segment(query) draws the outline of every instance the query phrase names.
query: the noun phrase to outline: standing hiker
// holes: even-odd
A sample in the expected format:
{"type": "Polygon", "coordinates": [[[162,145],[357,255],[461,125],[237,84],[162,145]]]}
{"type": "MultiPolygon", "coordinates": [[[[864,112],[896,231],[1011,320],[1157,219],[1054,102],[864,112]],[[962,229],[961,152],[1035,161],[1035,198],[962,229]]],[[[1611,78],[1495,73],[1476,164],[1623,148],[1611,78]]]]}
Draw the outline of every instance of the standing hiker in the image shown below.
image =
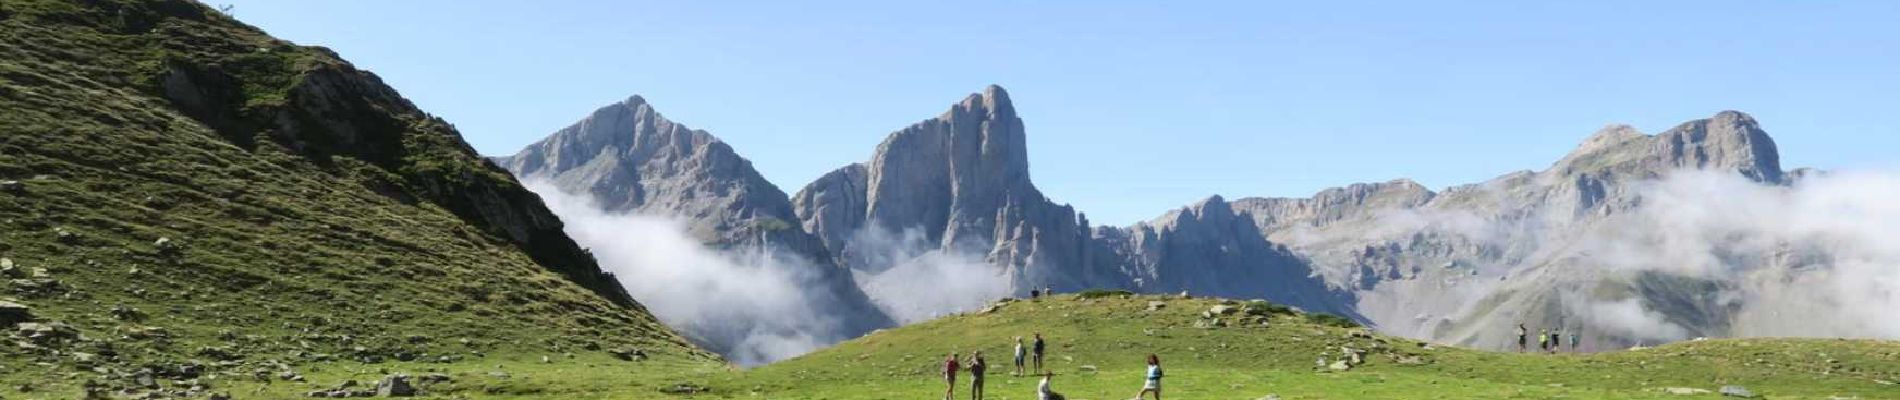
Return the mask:
{"type": "Polygon", "coordinates": [[[1579,331],[1572,332],[1569,337],[1570,341],[1570,350],[1573,352],[1579,352],[1580,334],[1581,328],[1579,328],[1579,331]]]}
{"type": "Polygon", "coordinates": [[[1158,357],[1154,354],[1148,354],[1147,361],[1148,366],[1143,387],[1137,395],[1136,400],[1141,400],[1145,394],[1154,393],[1154,400],[1161,400],[1161,388],[1160,383],[1163,373],[1159,363],[1158,357]]]}
{"type": "Polygon", "coordinates": [[[1554,330],[1550,335],[1550,345],[1549,352],[1553,354],[1559,351],[1562,344],[1561,335],[1562,335],[1560,330],[1554,330]]]}
{"type": "Polygon", "coordinates": [[[974,352],[968,368],[971,376],[971,400],[982,400],[984,390],[984,379],[987,368],[987,364],[983,357],[981,351],[974,352]]]}
{"type": "Polygon", "coordinates": [[[1538,336],[1540,347],[1540,352],[1544,352],[1548,351],[1549,342],[1548,329],[1546,328],[1544,329],[1540,329],[1538,336]]]}
{"type": "Polygon", "coordinates": [[[947,386],[945,400],[956,400],[954,397],[955,380],[959,367],[958,357],[956,353],[950,353],[945,362],[943,371],[947,386]]]}
{"type": "Polygon", "coordinates": [[[1026,350],[1024,346],[1022,337],[1018,336],[1015,339],[1015,344],[1013,354],[1013,358],[1015,370],[1013,376],[1020,376],[1024,375],[1025,371],[1024,372],[1026,354],[1026,350]]]}
{"type": "Polygon", "coordinates": [[[1524,325],[1519,323],[1515,331],[1520,352],[1524,352],[1527,351],[1527,331],[1524,325]]]}
{"type": "Polygon", "coordinates": [[[1034,334],[1034,338],[1032,342],[1032,355],[1035,373],[1042,373],[1043,369],[1043,363],[1045,351],[1045,341],[1039,332],[1034,334]]]}

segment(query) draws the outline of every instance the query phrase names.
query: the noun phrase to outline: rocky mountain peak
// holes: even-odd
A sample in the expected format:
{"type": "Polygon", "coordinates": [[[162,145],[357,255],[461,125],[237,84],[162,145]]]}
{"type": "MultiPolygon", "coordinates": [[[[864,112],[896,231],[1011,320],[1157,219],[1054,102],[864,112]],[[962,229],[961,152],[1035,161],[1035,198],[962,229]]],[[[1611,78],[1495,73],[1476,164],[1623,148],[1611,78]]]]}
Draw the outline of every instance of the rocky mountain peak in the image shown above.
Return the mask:
{"type": "Polygon", "coordinates": [[[1655,152],[1674,167],[1734,170],[1754,179],[1766,182],[1781,182],[1783,173],[1779,163],[1777,145],[1750,115],[1737,111],[1722,111],[1711,118],[1687,122],[1658,135],[1655,152]]]}
{"type": "Polygon", "coordinates": [[[1633,173],[1637,176],[1651,176],[1682,168],[1732,170],[1754,179],[1766,182],[1781,182],[1782,175],[1774,142],[1757,124],[1751,116],[1737,111],[1723,111],[1709,118],[1685,122],[1656,135],[1645,135],[1627,125],[1611,125],[1590,136],[1575,150],[1553,165],[1550,172],[1560,177],[1633,173]]]}

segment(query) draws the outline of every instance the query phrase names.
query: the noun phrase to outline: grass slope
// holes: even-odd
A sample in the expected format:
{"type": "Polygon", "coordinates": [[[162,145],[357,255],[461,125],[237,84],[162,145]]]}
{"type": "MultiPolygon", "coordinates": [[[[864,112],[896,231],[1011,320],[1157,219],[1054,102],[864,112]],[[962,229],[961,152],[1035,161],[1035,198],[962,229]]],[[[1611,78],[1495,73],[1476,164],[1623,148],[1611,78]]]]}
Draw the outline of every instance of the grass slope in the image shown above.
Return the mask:
{"type": "Polygon", "coordinates": [[[558,365],[610,365],[620,373],[657,375],[724,368],[717,358],[694,348],[639,308],[564,235],[550,213],[504,172],[479,158],[445,122],[422,113],[366,72],[358,71],[325,49],[283,43],[194,2],[115,0],[0,0],[0,180],[19,181],[0,189],[0,257],[13,268],[0,272],[0,299],[25,305],[35,323],[0,335],[0,398],[77,398],[87,393],[133,395],[156,392],[195,398],[228,391],[242,398],[281,398],[355,379],[368,384],[391,372],[448,373],[456,380],[432,387],[436,393],[545,392],[517,387],[506,373],[551,355],[558,365]],[[620,361],[608,351],[642,349],[647,361],[620,361]]]}
{"type": "Polygon", "coordinates": [[[1585,399],[1696,398],[1665,393],[1668,386],[1716,391],[1721,385],[1740,385],[1769,398],[1900,398],[1900,387],[1885,382],[1900,381],[1900,343],[1856,340],[1790,339],[1715,340],[1674,344],[1645,350],[1582,355],[1509,354],[1440,347],[1427,348],[1412,340],[1364,334],[1362,329],[1317,324],[1300,315],[1275,314],[1267,326],[1195,327],[1197,319],[1221,300],[1142,296],[1093,298],[1058,296],[1049,300],[1012,302],[991,313],[962,314],[873,334],[818,352],[734,375],[707,378],[718,397],[732,398],[859,399],[941,398],[942,385],[937,372],[945,353],[982,351],[1002,375],[991,374],[988,393],[990,399],[1033,399],[1035,379],[1007,377],[1011,338],[1041,332],[1051,340],[1049,368],[1058,373],[1053,386],[1073,399],[1127,399],[1139,389],[1145,354],[1158,353],[1168,372],[1166,395],[1174,399],[1258,398],[1274,393],[1285,399],[1411,399],[1434,398],[1487,399],[1585,399]],[[1364,365],[1346,372],[1331,372],[1314,366],[1320,355],[1337,361],[1342,346],[1369,351],[1364,365]],[[1167,303],[1160,311],[1146,311],[1150,300],[1167,303]]]}

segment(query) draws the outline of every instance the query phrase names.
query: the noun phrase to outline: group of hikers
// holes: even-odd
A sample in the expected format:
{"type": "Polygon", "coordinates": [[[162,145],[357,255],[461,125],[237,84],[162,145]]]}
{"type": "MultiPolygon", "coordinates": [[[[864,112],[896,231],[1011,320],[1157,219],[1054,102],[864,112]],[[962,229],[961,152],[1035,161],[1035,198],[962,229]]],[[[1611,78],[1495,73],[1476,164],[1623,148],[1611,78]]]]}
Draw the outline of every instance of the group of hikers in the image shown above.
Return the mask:
{"type": "MultiPolygon", "coordinates": [[[[1555,353],[1563,350],[1565,334],[1561,330],[1553,331],[1546,329],[1540,329],[1537,335],[1539,350],[1546,353],[1555,353]]],[[[1528,330],[1521,322],[1516,329],[1517,344],[1520,352],[1528,352],[1528,330]]],[[[1568,351],[1577,352],[1580,348],[1580,332],[1573,332],[1568,335],[1568,351]]]]}
{"type": "MultiPolygon", "coordinates": [[[[1025,347],[1022,336],[1016,337],[1013,356],[1014,366],[1013,376],[1025,376],[1026,359],[1033,368],[1030,376],[1042,376],[1036,390],[1038,400],[1062,400],[1066,398],[1051,389],[1051,381],[1054,376],[1054,371],[1044,371],[1043,362],[1047,343],[1039,332],[1034,334],[1029,346],[1025,347]]],[[[981,351],[972,352],[967,366],[963,365],[957,353],[950,353],[944,363],[943,374],[947,387],[944,400],[955,400],[956,379],[959,372],[966,371],[970,374],[970,391],[972,400],[980,400],[984,398],[984,379],[988,366],[981,351]]],[[[1146,360],[1148,367],[1145,376],[1144,385],[1136,397],[1138,400],[1151,393],[1155,400],[1161,400],[1160,380],[1163,376],[1158,356],[1149,353],[1146,360]]]]}

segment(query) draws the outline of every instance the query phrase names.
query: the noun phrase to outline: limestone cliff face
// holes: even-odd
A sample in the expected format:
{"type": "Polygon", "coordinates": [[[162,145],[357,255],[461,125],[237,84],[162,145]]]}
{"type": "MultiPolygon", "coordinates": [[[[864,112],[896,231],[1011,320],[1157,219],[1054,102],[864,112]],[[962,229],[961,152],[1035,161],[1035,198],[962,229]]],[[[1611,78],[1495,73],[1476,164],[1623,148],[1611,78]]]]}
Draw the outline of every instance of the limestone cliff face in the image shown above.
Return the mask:
{"type": "Polygon", "coordinates": [[[945,113],[894,132],[879,145],[869,161],[844,167],[821,177],[794,196],[794,205],[804,225],[852,268],[875,269],[890,261],[881,251],[869,254],[853,242],[867,234],[921,237],[927,250],[976,255],[1008,275],[1016,293],[1046,287],[1062,290],[1121,288],[1152,292],[1186,291],[1246,298],[1265,298],[1317,309],[1334,310],[1338,294],[1323,288],[1298,259],[1268,243],[1243,214],[1236,214],[1218,199],[1149,223],[1127,228],[1090,227],[1088,219],[1069,206],[1055,204],[1036,189],[1029,177],[1023,124],[1004,89],[992,86],[957,103],[945,113]]]}
{"type": "Polygon", "coordinates": [[[832,171],[806,187],[793,198],[804,227],[820,237],[831,250],[838,251],[845,264],[858,268],[875,268],[870,257],[857,251],[849,241],[863,232],[896,235],[914,231],[932,249],[982,255],[986,260],[1009,268],[1011,275],[1024,284],[1052,284],[1069,276],[1047,270],[1057,265],[1079,265],[1088,230],[1071,207],[1054,205],[1030,183],[1022,122],[1016,115],[1007,93],[1001,87],[992,86],[969,96],[938,117],[919,122],[889,135],[878,147],[869,161],[832,171]]]}
{"type": "MultiPolygon", "coordinates": [[[[810,268],[809,297],[829,308],[847,325],[834,330],[844,339],[892,324],[854,283],[850,271],[840,267],[820,240],[802,229],[786,195],[757,172],[749,162],[713,135],[666,119],[641,97],[635,97],[598,109],[585,118],[512,155],[494,161],[526,180],[546,179],[560,190],[592,196],[606,212],[670,217],[686,222],[688,233],[712,248],[748,255],[789,253],[791,262],[772,264],[789,268],[810,268]]],[[[720,350],[717,344],[706,344],[720,350]]]]}

